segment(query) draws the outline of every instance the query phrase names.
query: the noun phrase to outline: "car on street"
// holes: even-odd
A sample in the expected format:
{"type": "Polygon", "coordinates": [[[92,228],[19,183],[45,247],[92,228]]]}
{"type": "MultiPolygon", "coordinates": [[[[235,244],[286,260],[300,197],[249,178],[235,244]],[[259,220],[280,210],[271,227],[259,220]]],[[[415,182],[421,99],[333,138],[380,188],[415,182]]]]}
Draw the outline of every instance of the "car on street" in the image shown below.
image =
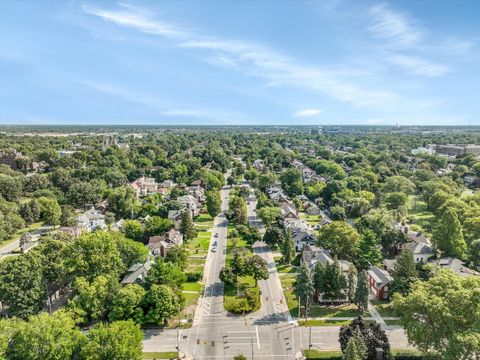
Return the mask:
{"type": "Polygon", "coordinates": [[[216,246],[212,246],[211,250],[212,252],[216,252],[217,248],[216,246]]]}

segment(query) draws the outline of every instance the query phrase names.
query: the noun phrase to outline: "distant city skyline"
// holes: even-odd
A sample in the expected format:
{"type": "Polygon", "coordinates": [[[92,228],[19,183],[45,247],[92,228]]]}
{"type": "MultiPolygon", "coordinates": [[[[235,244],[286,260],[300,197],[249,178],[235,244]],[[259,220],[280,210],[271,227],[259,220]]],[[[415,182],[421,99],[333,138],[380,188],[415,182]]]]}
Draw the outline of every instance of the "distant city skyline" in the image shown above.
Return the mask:
{"type": "Polygon", "coordinates": [[[0,1],[0,124],[131,125],[470,125],[480,125],[480,46],[480,1],[346,1],[216,1],[128,1],[124,2],[96,1],[0,1]]]}

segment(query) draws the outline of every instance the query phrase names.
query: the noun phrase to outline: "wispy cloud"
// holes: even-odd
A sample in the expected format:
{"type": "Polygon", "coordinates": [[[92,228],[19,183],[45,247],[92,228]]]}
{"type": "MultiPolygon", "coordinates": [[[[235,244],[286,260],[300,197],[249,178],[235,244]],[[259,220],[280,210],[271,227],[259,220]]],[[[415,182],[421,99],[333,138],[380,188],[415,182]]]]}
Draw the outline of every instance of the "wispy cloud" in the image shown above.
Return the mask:
{"type": "Polygon", "coordinates": [[[293,116],[299,118],[306,117],[310,117],[318,115],[322,113],[323,112],[319,109],[303,109],[305,110],[300,110],[293,113],[293,116]]]}
{"type": "Polygon", "coordinates": [[[437,77],[446,74],[449,70],[449,68],[443,65],[436,64],[420,58],[410,56],[402,55],[394,55],[389,60],[395,65],[399,66],[407,71],[412,74],[430,77],[437,77]]]}
{"type": "Polygon", "coordinates": [[[158,21],[154,21],[150,19],[150,13],[140,8],[126,4],[119,4],[127,10],[106,10],[84,4],[83,9],[85,13],[99,17],[106,21],[132,28],[145,33],[161,36],[172,39],[179,39],[189,37],[189,32],[185,29],[175,25],[158,21]]]}
{"type": "Polygon", "coordinates": [[[164,101],[160,98],[145,94],[133,91],[117,85],[109,84],[96,81],[92,81],[80,80],[78,83],[92,90],[108,95],[120,98],[126,101],[158,108],[164,101]]]}
{"type": "Polygon", "coordinates": [[[384,41],[386,45],[395,46],[406,46],[418,43],[424,37],[424,31],[414,20],[405,13],[391,9],[385,4],[379,4],[370,8],[369,13],[372,18],[372,24],[368,29],[375,37],[384,41]]]}
{"type": "Polygon", "coordinates": [[[109,10],[86,7],[85,12],[111,22],[146,33],[152,34],[173,40],[178,47],[200,50],[204,52],[203,56],[209,63],[235,69],[247,75],[265,79],[268,86],[281,86],[293,87],[328,96],[339,101],[362,107],[371,107],[375,108],[388,106],[388,103],[396,99],[396,94],[390,91],[380,90],[371,90],[346,79],[332,71],[303,64],[275,50],[249,42],[242,42],[206,36],[197,32],[188,31],[184,28],[154,19],[145,11],[131,9],[127,12],[120,10],[109,10]]]}

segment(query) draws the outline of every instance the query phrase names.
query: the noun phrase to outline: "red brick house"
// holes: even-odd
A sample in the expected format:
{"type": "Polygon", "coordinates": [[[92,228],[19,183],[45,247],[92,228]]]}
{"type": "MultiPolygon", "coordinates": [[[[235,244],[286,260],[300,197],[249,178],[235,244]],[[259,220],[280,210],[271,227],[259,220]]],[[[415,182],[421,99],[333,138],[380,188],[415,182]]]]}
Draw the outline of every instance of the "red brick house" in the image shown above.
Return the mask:
{"type": "Polygon", "coordinates": [[[393,279],[390,275],[386,270],[382,270],[375,266],[371,266],[367,272],[367,277],[369,285],[371,291],[375,296],[379,300],[387,300],[390,296],[390,286],[393,279]]]}

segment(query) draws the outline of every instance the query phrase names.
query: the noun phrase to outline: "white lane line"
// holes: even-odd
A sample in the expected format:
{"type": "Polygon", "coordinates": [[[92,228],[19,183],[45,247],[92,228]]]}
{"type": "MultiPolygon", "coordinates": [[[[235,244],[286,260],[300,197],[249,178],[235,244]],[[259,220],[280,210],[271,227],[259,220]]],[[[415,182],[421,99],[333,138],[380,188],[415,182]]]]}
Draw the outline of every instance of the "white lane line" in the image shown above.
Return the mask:
{"type": "Polygon", "coordinates": [[[292,341],[292,354],[295,354],[295,343],[294,330],[294,326],[291,327],[292,333],[292,337],[291,335],[292,341]]]}
{"type": "Polygon", "coordinates": [[[259,339],[258,326],[256,326],[255,328],[256,330],[257,344],[259,351],[260,349],[260,343],[259,339]]]}

